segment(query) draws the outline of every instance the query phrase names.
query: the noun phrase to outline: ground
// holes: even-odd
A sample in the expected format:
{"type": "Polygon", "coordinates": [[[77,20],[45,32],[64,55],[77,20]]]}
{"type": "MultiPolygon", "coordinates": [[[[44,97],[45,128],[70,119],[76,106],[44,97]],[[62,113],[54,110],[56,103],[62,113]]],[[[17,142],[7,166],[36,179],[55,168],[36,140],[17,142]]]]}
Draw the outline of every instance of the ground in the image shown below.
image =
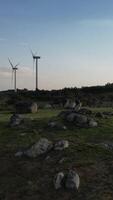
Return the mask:
{"type": "MultiPolygon", "coordinates": [[[[46,125],[50,118],[56,116],[61,110],[48,110],[42,109],[36,114],[29,114],[23,115],[27,118],[26,123],[18,128],[10,128],[8,123],[11,115],[11,113],[6,112],[0,113],[0,200],[71,200],[113,200],[113,150],[108,150],[100,145],[95,145],[105,142],[113,142],[113,117],[106,119],[97,119],[100,125],[96,128],[78,128],[74,126],[70,125],[67,130],[52,130],[48,129],[46,125]],[[60,139],[64,139],[68,140],[70,144],[69,148],[63,151],[59,152],[50,152],[48,155],[44,155],[33,159],[25,157],[19,158],[14,156],[17,151],[26,149],[41,138],[41,137],[45,137],[52,141],[56,141],[60,139]],[[69,169],[76,169],[80,177],[80,186],[78,191],[69,191],[65,189],[61,189],[57,191],[54,189],[53,180],[56,173],[62,171],[66,172],[69,169]],[[64,157],[64,162],[59,164],[59,161],[64,157]]],[[[112,108],[108,109],[98,108],[100,109],[93,109],[93,111],[113,110],[112,108]]]]}

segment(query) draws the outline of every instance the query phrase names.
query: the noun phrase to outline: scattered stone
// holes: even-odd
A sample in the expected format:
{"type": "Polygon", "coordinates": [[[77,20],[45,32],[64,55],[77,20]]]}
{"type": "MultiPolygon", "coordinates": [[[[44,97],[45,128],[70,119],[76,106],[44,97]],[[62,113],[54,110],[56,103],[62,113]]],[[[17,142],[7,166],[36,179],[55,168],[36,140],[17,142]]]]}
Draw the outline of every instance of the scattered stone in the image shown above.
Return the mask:
{"type": "Polygon", "coordinates": [[[15,153],[15,157],[20,157],[25,154],[24,153],[23,151],[22,151],[17,151],[19,152],[15,153]]]}
{"type": "Polygon", "coordinates": [[[41,138],[38,142],[34,144],[31,148],[26,151],[25,154],[26,155],[30,157],[33,157],[34,158],[40,155],[44,154],[48,152],[52,149],[53,145],[52,142],[45,138],[41,138]]]}
{"type": "Polygon", "coordinates": [[[98,125],[98,123],[92,119],[90,119],[88,124],[90,128],[91,127],[94,128],[92,127],[97,127],[98,125]]]}
{"type": "Polygon", "coordinates": [[[13,127],[20,125],[24,120],[21,116],[17,114],[13,114],[10,119],[10,126],[13,127]]]}
{"type": "Polygon", "coordinates": [[[51,121],[48,123],[48,127],[57,129],[62,130],[67,130],[67,127],[59,122],[57,121],[51,121]]]}
{"type": "Polygon", "coordinates": [[[60,151],[64,150],[64,149],[69,147],[69,142],[66,140],[61,140],[57,142],[56,142],[54,146],[54,150],[59,150],[60,151]]]}
{"type": "Polygon", "coordinates": [[[62,164],[66,159],[67,158],[62,158],[59,160],[59,164],[62,164]]]}
{"type": "Polygon", "coordinates": [[[24,136],[28,133],[21,133],[20,136],[24,136]]]}
{"type": "Polygon", "coordinates": [[[107,143],[101,143],[100,145],[108,150],[113,150],[113,143],[109,143],[111,142],[107,143]]]}
{"type": "Polygon", "coordinates": [[[46,104],[45,107],[47,109],[51,109],[52,108],[51,104],[46,104]]]}
{"type": "Polygon", "coordinates": [[[63,172],[59,172],[58,175],[57,173],[54,179],[54,186],[56,190],[60,189],[62,186],[63,181],[64,177],[64,173],[63,172]]]}
{"type": "Polygon", "coordinates": [[[79,176],[76,172],[75,170],[69,170],[68,174],[67,175],[65,183],[65,187],[68,189],[78,189],[80,184],[80,180],[79,176]]]}
{"type": "Polygon", "coordinates": [[[77,112],[80,114],[87,115],[91,115],[92,113],[92,111],[90,109],[82,108],[77,112]]]}

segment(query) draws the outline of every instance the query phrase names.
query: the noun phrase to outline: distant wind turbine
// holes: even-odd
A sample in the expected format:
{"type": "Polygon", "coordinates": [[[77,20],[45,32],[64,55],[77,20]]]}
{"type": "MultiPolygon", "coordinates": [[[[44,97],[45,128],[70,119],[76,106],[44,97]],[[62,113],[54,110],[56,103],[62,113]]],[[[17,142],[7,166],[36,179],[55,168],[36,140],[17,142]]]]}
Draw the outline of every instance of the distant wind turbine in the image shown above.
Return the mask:
{"type": "Polygon", "coordinates": [[[19,63],[14,66],[9,58],[8,59],[10,64],[12,68],[12,80],[13,78],[13,74],[14,76],[14,91],[17,92],[16,83],[17,82],[16,77],[16,71],[18,70],[17,65],[18,67],[19,63]]]}
{"type": "Polygon", "coordinates": [[[31,52],[33,60],[33,66],[35,61],[36,65],[36,92],[38,89],[38,80],[39,82],[38,77],[38,61],[41,57],[36,55],[36,52],[35,55],[31,49],[31,52]]]}

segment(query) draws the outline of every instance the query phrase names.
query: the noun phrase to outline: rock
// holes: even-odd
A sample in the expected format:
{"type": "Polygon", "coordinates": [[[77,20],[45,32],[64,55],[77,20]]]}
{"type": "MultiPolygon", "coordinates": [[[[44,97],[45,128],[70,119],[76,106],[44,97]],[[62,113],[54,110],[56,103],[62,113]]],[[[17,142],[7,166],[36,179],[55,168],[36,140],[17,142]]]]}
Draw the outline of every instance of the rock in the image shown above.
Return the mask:
{"type": "Polygon", "coordinates": [[[57,129],[62,130],[67,130],[67,127],[59,122],[57,121],[51,121],[48,123],[48,127],[57,129]]]}
{"type": "Polygon", "coordinates": [[[88,109],[84,108],[82,108],[77,112],[80,114],[87,115],[91,115],[92,113],[92,111],[88,109]]]}
{"type": "Polygon", "coordinates": [[[113,150],[113,143],[109,142],[107,143],[102,143],[99,145],[105,148],[108,150],[113,150]]]}
{"type": "Polygon", "coordinates": [[[46,104],[45,107],[47,109],[51,109],[52,108],[51,104],[46,104]]]}
{"type": "Polygon", "coordinates": [[[36,113],[38,110],[38,106],[36,102],[25,102],[21,101],[21,102],[16,103],[15,108],[17,113],[24,113],[22,114],[27,113],[36,113]]]}
{"type": "Polygon", "coordinates": [[[13,114],[10,119],[10,126],[13,127],[20,125],[24,120],[21,116],[17,114],[13,114]]]}
{"type": "Polygon", "coordinates": [[[34,144],[31,148],[26,151],[25,154],[26,155],[30,157],[34,157],[34,158],[40,155],[47,153],[51,150],[53,146],[52,142],[45,138],[41,138],[38,142],[34,144]]]}
{"type": "Polygon", "coordinates": [[[80,180],[79,176],[76,172],[75,170],[69,170],[68,174],[67,175],[65,183],[65,187],[68,189],[78,189],[80,184],[80,180]]]}
{"type": "Polygon", "coordinates": [[[54,179],[54,186],[56,190],[60,189],[62,187],[62,183],[64,178],[64,173],[63,172],[59,172],[58,175],[57,173],[54,179]]]}
{"type": "Polygon", "coordinates": [[[19,152],[15,153],[15,157],[20,157],[25,154],[24,153],[23,151],[22,151],[17,151],[19,152]]]}
{"type": "Polygon", "coordinates": [[[78,125],[82,125],[82,126],[87,124],[88,120],[87,116],[78,114],[76,114],[75,119],[75,123],[78,125]]]}
{"type": "Polygon", "coordinates": [[[29,107],[31,113],[37,113],[38,109],[38,106],[36,102],[34,102],[30,105],[30,109],[29,107]]]}
{"type": "Polygon", "coordinates": [[[77,113],[80,109],[81,109],[82,105],[81,101],[78,105],[77,103],[74,109],[77,113]]]}
{"type": "Polygon", "coordinates": [[[74,122],[75,118],[77,114],[73,112],[68,114],[67,113],[66,120],[69,122],[74,122]]]}
{"type": "Polygon", "coordinates": [[[64,158],[62,158],[59,160],[59,164],[61,164],[66,160],[65,156],[64,158]]]}
{"type": "Polygon", "coordinates": [[[88,121],[90,122],[88,123],[89,127],[97,127],[98,125],[98,123],[92,119],[88,121]]]}
{"type": "Polygon", "coordinates": [[[61,140],[57,142],[56,142],[54,146],[54,150],[60,150],[60,151],[65,149],[66,148],[70,147],[69,146],[69,142],[66,140],[61,140]]]}

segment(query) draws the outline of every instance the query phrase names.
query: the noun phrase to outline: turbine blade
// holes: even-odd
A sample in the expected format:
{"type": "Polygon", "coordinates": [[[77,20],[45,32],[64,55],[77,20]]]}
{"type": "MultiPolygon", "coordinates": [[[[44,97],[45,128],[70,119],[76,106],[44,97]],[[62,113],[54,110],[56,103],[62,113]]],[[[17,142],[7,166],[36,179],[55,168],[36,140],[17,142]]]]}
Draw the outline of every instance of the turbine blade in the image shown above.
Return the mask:
{"type": "Polygon", "coordinates": [[[10,64],[13,69],[13,65],[9,58],[8,59],[10,64]]]}
{"type": "Polygon", "coordinates": [[[14,66],[16,67],[21,64],[19,63],[14,66]]]}
{"type": "Polygon", "coordinates": [[[30,50],[31,52],[32,57],[36,56],[35,55],[32,50],[30,50]]]}

